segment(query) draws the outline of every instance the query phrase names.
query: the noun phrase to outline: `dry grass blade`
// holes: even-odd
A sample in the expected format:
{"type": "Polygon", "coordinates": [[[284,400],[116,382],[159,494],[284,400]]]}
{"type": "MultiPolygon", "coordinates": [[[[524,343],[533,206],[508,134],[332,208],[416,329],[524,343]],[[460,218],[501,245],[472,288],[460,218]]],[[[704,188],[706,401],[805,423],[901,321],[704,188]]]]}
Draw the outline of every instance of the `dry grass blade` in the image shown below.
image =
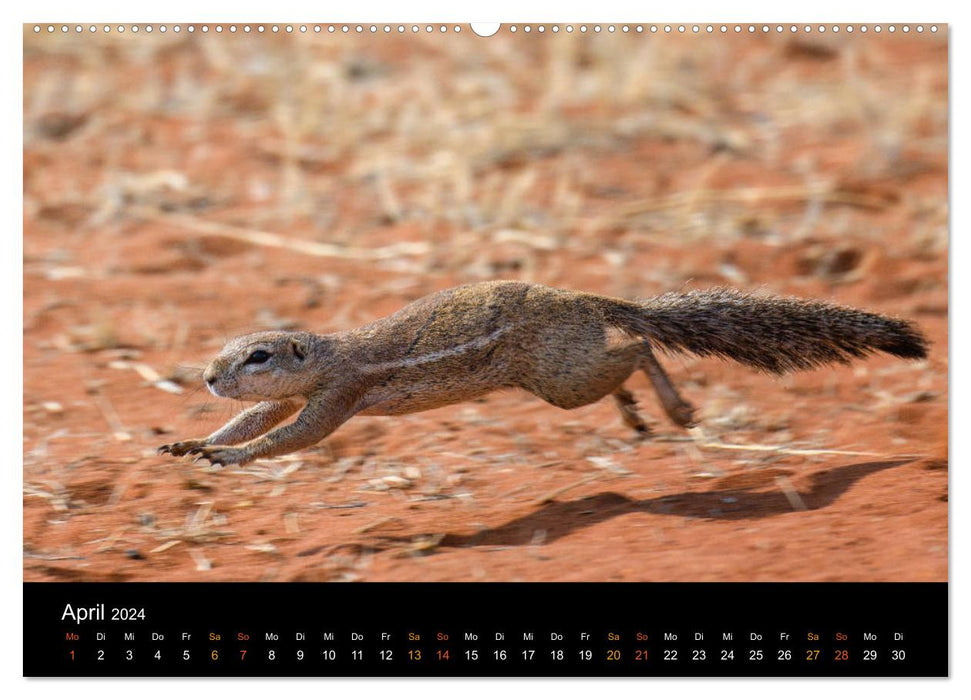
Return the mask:
{"type": "Polygon", "coordinates": [[[354,532],[354,534],[363,534],[374,530],[387,524],[394,522],[402,522],[400,518],[393,516],[388,516],[358,528],[354,532]]]}
{"type": "Polygon", "coordinates": [[[794,510],[801,511],[809,510],[807,506],[790,480],[784,476],[777,476],[775,479],[776,484],[778,485],[794,510]]]}
{"type": "Polygon", "coordinates": [[[819,449],[808,449],[790,448],[780,445],[767,445],[755,444],[741,445],[712,442],[699,444],[704,448],[724,450],[741,451],[771,452],[780,454],[806,456],[834,455],[870,457],[889,457],[887,454],[857,451],[819,449]]]}
{"type": "Polygon", "coordinates": [[[154,554],[163,552],[177,545],[182,543],[182,540],[170,540],[150,550],[150,553],[154,554]]]}
{"type": "Polygon", "coordinates": [[[57,561],[80,560],[85,560],[87,557],[76,555],[64,555],[46,554],[38,552],[32,552],[26,551],[22,554],[24,559],[32,559],[44,561],[57,561]]]}
{"type": "Polygon", "coordinates": [[[99,391],[93,394],[94,402],[112,431],[114,438],[120,442],[126,442],[131,440],[131,434],[125,429],[112,405],[106,396],[99,391]]]}
{"type": "Polygon", "coordinates": [[[373,248],[365,248],[337,245],[303,240],[269,232],[242,228],[183,215],[161,214],[148,211],[139,211],[140,218],[152,220],[190,230],[204,235],[224,237],[258,246],[285,249],[298,253],[311,256],[363,260],[386,260],[408,255],[425,255],[432,249],[428,242],[404,242],[373,248]]]}
{"type": "Polygon", "coordinates": [[[618,464],[609,456],[588,456],[586,460],[598,468],[619,475],[630,475],[632,472],[618,464]]]}
{"type": "Polygon", "coordinates": [[[537,500],[538,506],[552,502],[562,494],[596,480],[603,476],[598,473],[589,475],[587,477],[563,486],[548,493],[537,500]]]}
{"type": "Polygon", "coordinates": [[[253,543],[255,544],[245,545],[246,549],[262,553],[277,553],[277,548],[274,544],[270,543],[253,543]]]}
{"type": "Polygon", "coordinates": [[[70,495],[66,488],[59,484],[50,484],[48,488],[43,488],[37,485],[25,482],[23,486],[23,492],[24,496],[38,497],[49,501],[51,506],[55,511],[64,512],[69,510],[70,495]]]}
{"type": "Polygon", "coordinates": [[[166,392],[176,394],[183,394],[183,389],[172,381],[164,378],[156,372],[153,368],[146,364],[138,362],[130,362],[126,360],[117,360],[109,363],[109,367],[113,369],[124,370],[134,370],[146,381],[157,388],[166,392]]]}
{"type": "Polygon", "coordinates": [[[157,531],[158,538],[166,541],[156,549],[163,551],[183,541],[194,543],[211,542],[235,534],[231,531],[217,528],[225,524],[226,518],[218,513],[213,513],[213,501],[198,503],[199,507],[186,517],[185,525],[180,528],[168,528],[157,531]]]}
{"type": "Polygon", "coordinates": [[[393,553],[393,558],[402,558],[412,556],[420,556],[432,553],[439,545],[445,537],[444,533],[415,537],[406,547],[393,553]]]}
{"type": "Polygon", "coordinates": [[[561,246],[561,242],[552,236],[536,234],[531,232],[512,229],[504,229],[497,232],[492,236],[492,240],[496,243],[503,243],[507,242],[520,243],[537,249],[550,251],[556,250],[561,246]]]}
{"type": "Polygon", "coordinates": [[[197,571],[209,571],[212,567],[212,561],[207,558],[199,551],[195,550],[191,550],[190,555],[195,562],[197,571]]]}
{"type": "Polygon", "coordinates": [[[792,186],[759,188],[753,187],[722,190],[696,190],[671,194],[666,196],[641,200],[619,208],[613,216],[619,220],[643,214],[677,208],[690,204],[694,205],[713,204],[742,204],[752,206],[783,202],[797,202],[812,201],[828,204],[843,204],[870,209],[884,209],[888,205],[885,199],[841,190],[831,185],[818,186],[792,186]]]}

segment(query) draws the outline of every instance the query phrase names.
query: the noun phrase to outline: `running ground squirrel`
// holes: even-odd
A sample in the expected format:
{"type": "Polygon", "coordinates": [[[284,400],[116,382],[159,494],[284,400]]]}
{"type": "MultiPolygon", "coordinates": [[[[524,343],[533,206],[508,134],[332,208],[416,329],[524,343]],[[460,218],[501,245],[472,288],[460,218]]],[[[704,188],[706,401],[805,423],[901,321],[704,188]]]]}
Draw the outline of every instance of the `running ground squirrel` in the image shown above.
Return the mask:
{"type": "Polygon", "coordinates": [[[258,402],[207,438],[166,444],[158,451],[178,456],[192,453],[215,464],[238,464],[289,453],[316,444],[354,415],[401,415],[464,401],[504,388],[520,387],[559,408],[572,409],[612,395],[626,424],[644,435],[649,432],[624,381],[639,368],[648,375],[667,415],[680,427],[694,426],[693,407],[681,398],[654,355],[654,348],[733,360],[765,372],[780,374],[850,361],[879,350],[902,358],[925,358],[928,342],[911,322],[819,301],[748,294],[730,289],[669,293],[638,302],[514,281],[496,281],[454,287],[414,301],[394,314],[357,329],[326,335],[303,332],[260,332],[232,339],[204,372],[204,380],[215,396],[258,402]],[[293,423],[270,430],[304,405],[293,423]]]}

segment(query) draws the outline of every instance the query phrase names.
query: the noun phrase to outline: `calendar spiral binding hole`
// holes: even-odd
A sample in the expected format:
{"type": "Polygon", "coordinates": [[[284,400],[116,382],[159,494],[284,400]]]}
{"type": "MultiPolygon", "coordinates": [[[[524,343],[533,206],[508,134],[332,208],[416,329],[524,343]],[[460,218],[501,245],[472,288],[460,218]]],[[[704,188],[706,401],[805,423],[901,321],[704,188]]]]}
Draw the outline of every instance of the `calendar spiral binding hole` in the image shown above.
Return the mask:
{"type": "MultiPolygon", "coordinates": [[[[938,25],[882,24],[869,25],[725,24],[566,24],[511,24],[500,27],[500,33],[519,34],[678,34],[706,35],[711,34],[770,34],[845,33],[934,34],[939,31],[938,25]]],[[[120,33],[186,33],[275,34],[339,34],[368,35],[391,34],[462,34],[463,26],[455,24],[349,24],[275,24],[271,25],[231,24],[144,25],[136,24],[101,25],[35,24],[32,31],[36,34],[49,34],[120,33]]]]}

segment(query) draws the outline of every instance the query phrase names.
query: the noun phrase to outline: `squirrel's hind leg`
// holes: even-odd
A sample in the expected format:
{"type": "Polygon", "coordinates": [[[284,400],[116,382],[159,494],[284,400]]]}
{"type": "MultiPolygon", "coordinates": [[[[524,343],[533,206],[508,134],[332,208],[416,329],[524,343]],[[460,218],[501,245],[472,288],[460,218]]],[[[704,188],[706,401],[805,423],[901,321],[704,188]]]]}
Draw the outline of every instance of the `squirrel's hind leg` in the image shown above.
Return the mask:
{"type": "Polygon", "coordinates": [[[641,358],[640,367],[650,379],[665,412],[674,423],[685,428],[693,427],[696,423],[694,419],[694,407],[680,396],[673,384],[662,367],[658,362],[649,346],[645,342],[645,351],[641,358]]]}
{"type": "Polygon", "coordinates": [[[637,411],[637,404],[636,400],[631,392],[622,386],[620,386],[611,394],[619,411],[624,424],[636,431],[642,437],[646,437],[651,434],[651,430],[637,411]]]}

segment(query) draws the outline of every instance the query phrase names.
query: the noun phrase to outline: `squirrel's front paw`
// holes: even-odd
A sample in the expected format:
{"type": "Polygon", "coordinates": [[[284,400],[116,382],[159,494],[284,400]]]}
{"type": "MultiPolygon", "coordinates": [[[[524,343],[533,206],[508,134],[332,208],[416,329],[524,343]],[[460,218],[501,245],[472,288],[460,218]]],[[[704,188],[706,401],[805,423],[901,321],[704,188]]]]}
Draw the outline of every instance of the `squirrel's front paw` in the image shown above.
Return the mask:
{"type": "Polygon", "coordinates": [[[182,456],[187,454],[190,450],[207,445],[205,439],[196,439],[177,442],[160,446],[157,451],[158,454],[170,454],[174,456],[182,456]]]}
{"type": "Polygon", "coordinates": [[[211,465],[220,465],[243,464],[251,460],[251,458],[245,449],[235,447],[212,445],[199,445],[188,450],[188,454],[197,455],[194,461],[201,459],[207,459],[211,465]]]}

